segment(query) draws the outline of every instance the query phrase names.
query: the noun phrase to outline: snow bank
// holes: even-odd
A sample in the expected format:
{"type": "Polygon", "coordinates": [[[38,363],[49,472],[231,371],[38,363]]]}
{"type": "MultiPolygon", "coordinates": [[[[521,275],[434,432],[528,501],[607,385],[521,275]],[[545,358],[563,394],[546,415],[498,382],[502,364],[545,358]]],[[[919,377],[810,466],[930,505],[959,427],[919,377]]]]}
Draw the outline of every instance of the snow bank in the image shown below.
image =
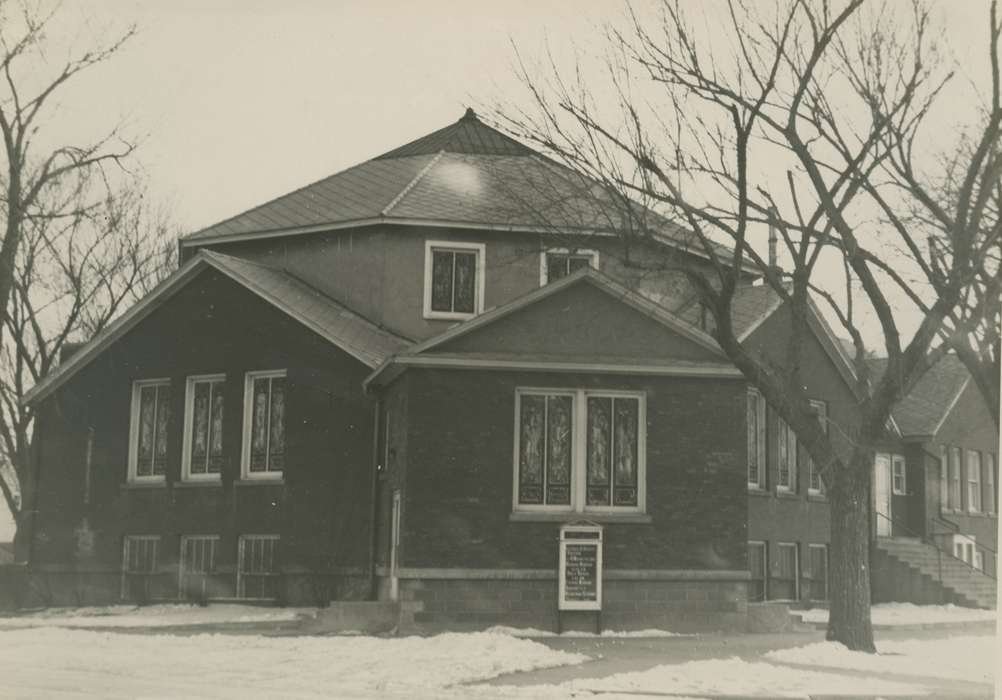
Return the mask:
{"type": "Polygon", "coordinates": [[[429,638],[319,637],[272,637],[233,635],[141,635],[91,631],[43,628],[0,631],[0,673],[5,693],[20,697],[47,697],[84,691],[88,696],[108,698],[235,698],[258,697],[309,698],[332,697],[377,697],[387,693],[408,697],[440,697],[453,685],[488,679],[502,674],[584,662],[588,656],[552,650],[539,643],[496,634],[445,634],[429,638]]]}
{"type": "Polygon", "coordinates": [[[651,694],[731,695],[773,697],[803,697],[807,695],[889,695],[923,694],[923,687],[908,684],[787,667],[761,662],[749,662],[736,658],[694,661],[670,665],[661,665],[644,671],[618,674],[602,678],[577,680],[554,686],[534,686],[533,690],[540,691],[547,687],[554,696],[566,696],[572,693],[591,692],[602,693],[603,700],[608,697],[606,693],[628,693],[651,694]]]}
{"type": "MultiPolygon", "coordinates": [[[[954,622],[995,621],[997,611],[960,607],[952,604],[940,605],[917,605],[910,603],[884,603],[871,606],[871,622],[876,625],[910,625],[954,622]]],[[[827,623],[829,610],[825,609],[811,609],[804,611],[793,611],[800,614],[805,622],[816,623],[827,623]]]]}
{"type": "Polygon", "coordinates": [[[505,635],[520,638],[552,638],[556,637],[565,638],[657,638],[691,636],[658,629],[651,629],[624,631],[604,630],[599,634],[582,631],[565,631],[559,634],[550,631],[533,628],[520,628],[498,625],[487,629],[485,633],[505,635]]]}
{"type": "Polygon", "coordinates": [[[115,628],[180,626],[291,621],[301,617],[315,615],[315,608],[270,608],[233,604],[216,604],[204,607],[181,604],[165,604],[161,605],[139,606],[121,605],[115,606],[68,608],[52,608],[30,614],[10,617],[0,617],[0,629],[50,626],[64,627],[115,628]]]}
{"type": "Polygon", "coordinates": [[[993,683],[994,671],[995,636],[956,636],[940,639],[916,639],[878,642],[878,655],[851,651],[836,642],[824,642],[768,652],[765,658],[791,664],[812,665],[869,672],[894,673],[986,683],[993,683]]]}

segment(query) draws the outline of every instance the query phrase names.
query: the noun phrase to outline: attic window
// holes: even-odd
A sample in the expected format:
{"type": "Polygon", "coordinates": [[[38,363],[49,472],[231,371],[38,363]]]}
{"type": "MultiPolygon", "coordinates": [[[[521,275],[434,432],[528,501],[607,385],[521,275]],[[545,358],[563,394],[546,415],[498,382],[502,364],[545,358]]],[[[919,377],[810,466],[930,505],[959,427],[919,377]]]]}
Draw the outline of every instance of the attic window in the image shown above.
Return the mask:
{"type": "Polygon", "coordinates": [[[540,275],[540,282],[541,286],[567,276],[581,269],[590,267],[598,270],[599,264],[598,252],[594,250],[577,249],[573,250],[563,248],[559,249],[550,249],[543,252],[541,256],[540,275]]]}
{"type": "Polygon", "coordinates": [[[485,246],[482,244],[428,241],[426,245],[424,299],[424,314],[426,318],[455,319],[466,319],[483,311],[485,246]]]}

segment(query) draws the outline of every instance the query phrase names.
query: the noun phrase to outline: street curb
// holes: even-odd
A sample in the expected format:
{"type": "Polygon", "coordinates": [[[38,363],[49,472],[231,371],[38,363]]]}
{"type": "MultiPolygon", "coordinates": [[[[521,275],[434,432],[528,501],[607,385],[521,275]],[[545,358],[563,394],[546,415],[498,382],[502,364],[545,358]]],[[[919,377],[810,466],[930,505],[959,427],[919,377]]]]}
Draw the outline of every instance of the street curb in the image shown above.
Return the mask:
{"type": "MultiPolygon", "coordinates": [[[[884,624],[876,624],[872,625],[873,630],[877,631],[900,630],[969,630],[973,631],[994,630],[996,626],[996,620],[975,620],[971,621],[905,624],[896,625],[884,624]]],[[[814,627],[819,630],[827,630],[827,622],[814,622],[814,627]]]]}

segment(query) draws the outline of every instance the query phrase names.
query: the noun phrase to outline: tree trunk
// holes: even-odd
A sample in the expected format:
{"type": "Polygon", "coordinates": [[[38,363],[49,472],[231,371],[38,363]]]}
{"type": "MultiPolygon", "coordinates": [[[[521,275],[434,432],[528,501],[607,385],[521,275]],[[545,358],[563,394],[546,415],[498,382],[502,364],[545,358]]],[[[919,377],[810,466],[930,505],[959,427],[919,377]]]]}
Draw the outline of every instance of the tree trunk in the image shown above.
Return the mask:
{"type": "Polygon", "coordinates": [[[17,457],[17,471],[20,494],[20,507],[18,512],[15,516],[15,532],[13,541],[15,562],[27,562],[30,554],[30,543],[34,522],[36,495],[35,473],[33,461],[34,450],[29,445],[17,457]]]}
{"type": "Polygon", "coordinates": [[[829,494],[831,513],[831,555],[830,560],[831,582],[829,623],[826,636],[828,640],[840,642],[851,650],[875,652],[870,613],[871,594],[869,549],[870,545],[870,482],[873,456],[854,450],[851,462],[841,469],[835,470],[833,487],[829,494]]]}

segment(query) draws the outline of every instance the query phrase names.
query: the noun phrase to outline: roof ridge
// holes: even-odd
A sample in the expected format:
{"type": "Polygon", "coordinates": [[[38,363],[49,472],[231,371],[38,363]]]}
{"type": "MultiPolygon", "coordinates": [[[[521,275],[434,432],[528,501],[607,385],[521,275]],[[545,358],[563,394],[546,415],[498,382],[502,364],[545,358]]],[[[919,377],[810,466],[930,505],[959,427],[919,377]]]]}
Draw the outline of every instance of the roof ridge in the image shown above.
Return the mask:
{"type": "Polygon", "coordinates": [[[423,178],[426,174],[443,156],[447,151],[443,148],[437,153],[393,199],[380,213],[381,216],[387,216],[392,208],[398,204],[423,178]]]}
{"type": "MultiPolygon", "coordinates": [[[[180,237],[182,241],[193,239],[204,231],[222,226],[238,218],[260,210],[283,199],[305,191],[328,180],[338,177],[355,170],[377,159],[378,158],[370,158],[310,182],[291,190],[277,195],[260,204],[241,211],[231,216],[200,228],[180,237]]],[[[409,156],[401,156],[398,158],[417,158],[428,157],[429,154],[416,154],[409,156]]]]}

